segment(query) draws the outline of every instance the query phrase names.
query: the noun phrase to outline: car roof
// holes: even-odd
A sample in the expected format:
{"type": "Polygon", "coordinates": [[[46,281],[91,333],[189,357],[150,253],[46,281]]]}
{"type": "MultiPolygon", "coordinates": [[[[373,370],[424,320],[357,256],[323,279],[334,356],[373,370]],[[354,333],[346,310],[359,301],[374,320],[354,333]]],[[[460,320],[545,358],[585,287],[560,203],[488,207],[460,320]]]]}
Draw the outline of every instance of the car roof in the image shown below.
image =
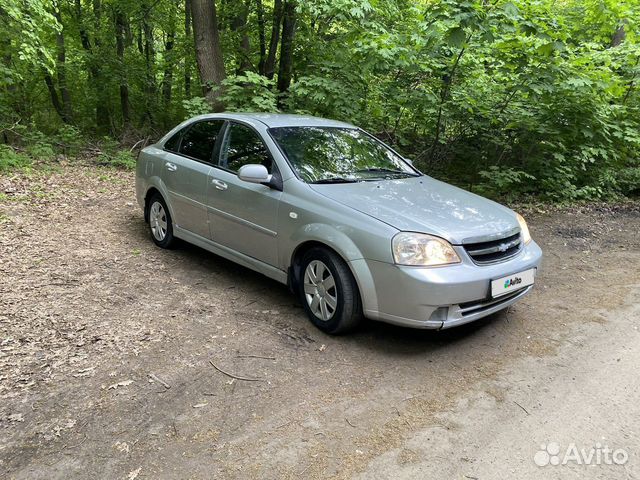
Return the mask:
{"type": "Polygon", "coordinates": [[[335,120],[321,118],[308,115],[285,114],[273,113],[230,113],[207,114],[196,117],[192,120],[197,120],[220,118],[243,121],[252,125],[263,124],[270,128],[282,127],[305,126],[328,127],[356,128],[351,124],[335,120]]]}

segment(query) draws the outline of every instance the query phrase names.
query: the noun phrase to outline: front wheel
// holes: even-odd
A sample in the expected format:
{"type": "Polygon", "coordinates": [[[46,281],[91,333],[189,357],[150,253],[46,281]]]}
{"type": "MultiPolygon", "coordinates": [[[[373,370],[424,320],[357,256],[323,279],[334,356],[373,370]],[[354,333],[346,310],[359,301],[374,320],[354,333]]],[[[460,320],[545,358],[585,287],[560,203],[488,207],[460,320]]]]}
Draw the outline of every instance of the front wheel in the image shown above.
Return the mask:
{"type": "Polygon", "coordinates": [[[320,248],[313,248],[303,255],[301,266],[301,277],[299,283],[299,294],[304,308],[311,322],[320,329],[330,334],[340,334],[355,329],[362,319],[362,308],[358,288],[354,277],[346,263],[336,254],[328,249],[320,248]]]}
{"type": "Polygon", "coordinates": [[[173,229],[171,216],[164,200],[160,195],[156,194],[151,198],[149,205],[149,226],[152,239],[157,246],[167,249],[172,247],[175,243],[175,238],[173,235],[173,229]]]}

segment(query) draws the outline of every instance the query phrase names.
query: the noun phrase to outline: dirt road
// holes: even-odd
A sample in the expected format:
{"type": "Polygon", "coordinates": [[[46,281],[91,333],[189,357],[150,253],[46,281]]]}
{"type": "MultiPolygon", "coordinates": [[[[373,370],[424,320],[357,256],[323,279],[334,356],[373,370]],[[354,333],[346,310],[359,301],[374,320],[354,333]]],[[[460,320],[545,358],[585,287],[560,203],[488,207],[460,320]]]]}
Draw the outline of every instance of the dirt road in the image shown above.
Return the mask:
{"type": "Polygon", "coordinates": [[[414,331],[371,322],[353,336],[331,338],[312,328],[287,288],[192,246],[162,252],[151,243],[133,195],[132,174],[88,167],[64,168],[52,173],[0,177],[0,479],[103,478],[452,478],[485,479],[508,478],[640,478],[640,331],[640,205],[528,212],[532,232],[546,254],[535,291],[515,307],[478,323],[446,332],[414,331]],[[586,466],[567,456],[573,447],[594,453],[586,466]],[[616,451],[616,462],[604,463],[605,449],[616,451]],[[212,366],[255,381],[234,380],[212,366]]]}

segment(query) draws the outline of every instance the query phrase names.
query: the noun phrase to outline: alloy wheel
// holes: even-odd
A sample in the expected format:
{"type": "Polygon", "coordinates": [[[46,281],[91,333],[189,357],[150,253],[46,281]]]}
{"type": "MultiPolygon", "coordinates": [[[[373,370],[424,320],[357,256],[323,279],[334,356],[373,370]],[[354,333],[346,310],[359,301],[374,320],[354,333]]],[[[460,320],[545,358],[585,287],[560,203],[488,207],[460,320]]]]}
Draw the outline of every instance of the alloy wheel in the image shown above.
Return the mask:
{"type": "Polygon", "coordinates": [[[306,266],[304,277],[304,292],[307,303],[312,313],[319,319],[326,322],[332,318],[336,311],[338,299],[335,280],[329,268],[320,260],[313,260],[306,266]]]}
{"type": "Polygon", "coordinates": [[[163,206],[159,201],[155,201],[152,205],[150,209],[149,218],[151,230],[154,237],[157,241],[161,242],[165,239],[167,232],[167,218],[166,213],[163,206]]]}

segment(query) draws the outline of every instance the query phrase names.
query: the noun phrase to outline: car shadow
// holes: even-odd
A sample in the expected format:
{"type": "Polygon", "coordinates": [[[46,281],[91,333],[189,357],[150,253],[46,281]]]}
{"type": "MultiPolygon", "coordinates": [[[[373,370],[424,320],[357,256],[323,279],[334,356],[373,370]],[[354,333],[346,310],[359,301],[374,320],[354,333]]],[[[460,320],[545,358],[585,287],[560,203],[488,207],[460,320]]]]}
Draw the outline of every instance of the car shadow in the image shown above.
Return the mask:
{"type": "MultiPolygon", "coordinates": [[[[289,315],[283,315],[281,320],[290,323],[290,327],[295,330],[304,329],[319,342],[327,342],[338,339],[342,342],[361,344],[364,348],[385,351],[390,354],[406,355],[424,354],[426,350],[434,350],[459,344],[479,336],[486,337],[486,331],[502,324],[505,317],[504,310],[479,320],[447,330],[433,330],[408,328],[370,320],[366,320],[357,330],[346,335],[337,337],[327,335],[314,327],[308,320],[296,297],[287,286],[249,269],[192,244],[180,240],[174,249],[167,251],[157,250],[161,252],[168,253],[175,267],[180,266],[181,274],[186,280],[190,279],[195,268],[199,270],[205,275],[215,275],[216,279],[223,284],[233,285],[246,292],[259,293],[261,297],[272,298],[272,304],[284,307],[289,315]]],[[[145,224],[138,225],[134,227],[136,237],[142,242],[148,242],[154,247],[145,224]]]]}

